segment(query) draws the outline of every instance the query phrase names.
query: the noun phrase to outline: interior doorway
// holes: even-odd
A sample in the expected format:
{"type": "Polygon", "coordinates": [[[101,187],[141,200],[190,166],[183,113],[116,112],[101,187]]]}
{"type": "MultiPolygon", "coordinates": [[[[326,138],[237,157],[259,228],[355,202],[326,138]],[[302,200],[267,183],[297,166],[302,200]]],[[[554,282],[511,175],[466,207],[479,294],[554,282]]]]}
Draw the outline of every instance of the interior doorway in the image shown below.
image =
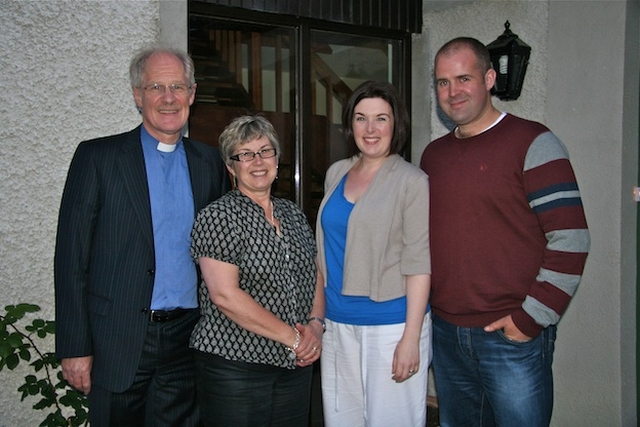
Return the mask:
{"type": "Polygon", "coordinates": [[[279,136],[281,148],[278,180],[275,184],[274,195],[292,200],[301,206],[313,227],[322,196],[325,171],[334,162],[349,155],[341,130],[342,105],[360,83],[372,79],[391,82],[408,99],[408,35],[403,32],[382,32],[378,29],[366,30],[308,20],[285,18],[276,23],[273,14],[250,13],[230,18],[207,13],[206,5],[194,3],[189,12],[189,50],[195,64],[198,89],[189,124],[190,137],[214,145],[225,126],[236,116],[249,113],[260,113],[272,122],[279,136]]]}

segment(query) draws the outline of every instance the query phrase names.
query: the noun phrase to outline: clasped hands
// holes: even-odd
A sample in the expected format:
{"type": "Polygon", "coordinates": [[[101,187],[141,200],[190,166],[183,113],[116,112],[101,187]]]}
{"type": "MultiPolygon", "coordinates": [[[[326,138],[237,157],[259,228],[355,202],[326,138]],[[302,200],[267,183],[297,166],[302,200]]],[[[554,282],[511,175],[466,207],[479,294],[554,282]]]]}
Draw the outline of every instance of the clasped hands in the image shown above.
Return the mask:
{"type": "Polygon", "coordinates": [[[322,348],[322,340],[323,330],[321,325],[317,322],[312,322],[305,325],[298,323],[296,324],[295,328],[300,334],[300,342],[295,350],[296,360],[296,365],[300,367],[304,367],[312,365],[320,356],[322,348]]]}

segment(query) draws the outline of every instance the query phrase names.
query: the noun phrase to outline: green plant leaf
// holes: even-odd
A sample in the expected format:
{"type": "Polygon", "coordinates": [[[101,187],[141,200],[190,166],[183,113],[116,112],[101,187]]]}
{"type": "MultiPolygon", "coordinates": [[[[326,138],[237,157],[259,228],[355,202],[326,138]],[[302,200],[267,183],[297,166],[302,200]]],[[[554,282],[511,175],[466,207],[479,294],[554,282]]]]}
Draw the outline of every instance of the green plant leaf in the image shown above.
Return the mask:
{"type": "Polygon", "coordinates": [[[24,386],[17,390],[22,392],[21,397],[21,401],[24,401],[29,395],[28,391],[28,387],[24,386]]]}
{"type": "Polygon", "coordinates": [[[16,323],[19,318],[11,314],[7,313],[7,315],[3,318],[3,322],[6,324],[12,324],[16,323]]]}
{"type": "Polygon", "coordinates": [[[40,387],[37,385],[30,385],[32,386],[28,387],[28,393],[33,396],[37,395],[40,391],[40,387]]]}
{"type": "Polygon", "coordinates": [[[14,352],[14,348],[7,340],[3,340],[1,341],[0,342],[0,358],[4,359],[14,352]]]}
{"type": "Polygon", "coordinates": [[[44,409],[52,405],[51,399],[47,398],[43,398],[32,406],[34,407],[32,408],[39,410],[44,409]]]}
{"type": "Polygon", "coordinates": [[[26,348],[21,348],[19,352],[20,358],[25,361],[29,362],[31,358],[31,354],[30,351],[26,348]]]}
{"type": "Polygon", "coordinates": [[[53,321],[47,321],[45,327],[44,325],[44,329],[47,333],[51,334],[55,334],[55,322],[53,321]]]}
{"type": "Polygon", "coordinates": [[[18,304],[17,306],[11,305],[5,307],[7,314],[4,319],[7,324],[12,324],[23,318],[26,313],[30,313],[39,311],[40,307],[36,305],[32,304],[18,304]]]}
{"type": "Polygon", "coordinates": [[[47,422],[51,423],[49,424],[45,424],[47,425],[57,427],[67,427],[71,425],[68,420],[64,418],[58,409],[55,413],[51,413],[48,418],[47,422]]]}
{"type": "Polygon", "coordinates": [[[38,372],[43,368],[45,364],[43,360],[42,359],[38,359],[31,363],[31,366],[33,366],[35,371],[38,372]]]}
{"type": "Polygon", "coordinates": [[[35,312],[40,311],[40,307],[38,305],[25,303],[21,303],[16,306],[16,310],[17,309],[21,310],[24,313],[31,313],[35,312]]]}
{"type": "Polygon", "coordinates": [[[14,348],[18,348],[22,346],[23,344],[23,337],[20,333],[15,332],[13,333],[12,333],[8,336],[6,341],[14,348]]]}
{"type": "Polygon", "coordinates": [[[4,360],[9,370],[13,370],[19,363],[19,359],[17,354],[15,353],[10,354],[12,355],[7,356],[4,360]]]}

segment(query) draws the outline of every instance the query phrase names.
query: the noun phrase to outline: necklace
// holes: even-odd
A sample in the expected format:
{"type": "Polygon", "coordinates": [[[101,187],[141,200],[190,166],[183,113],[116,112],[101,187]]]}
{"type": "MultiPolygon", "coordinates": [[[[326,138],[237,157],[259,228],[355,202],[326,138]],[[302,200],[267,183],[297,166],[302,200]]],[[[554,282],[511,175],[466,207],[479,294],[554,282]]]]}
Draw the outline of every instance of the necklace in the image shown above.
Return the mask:
{"type": "Polygon", "coordinates": [[[270,217],[271,218],[267,218],[267,219],[272,226],[275,227],[276,227],[274,217],[274,206],[272,201],[270,201],[271,212],[270,217]]]}

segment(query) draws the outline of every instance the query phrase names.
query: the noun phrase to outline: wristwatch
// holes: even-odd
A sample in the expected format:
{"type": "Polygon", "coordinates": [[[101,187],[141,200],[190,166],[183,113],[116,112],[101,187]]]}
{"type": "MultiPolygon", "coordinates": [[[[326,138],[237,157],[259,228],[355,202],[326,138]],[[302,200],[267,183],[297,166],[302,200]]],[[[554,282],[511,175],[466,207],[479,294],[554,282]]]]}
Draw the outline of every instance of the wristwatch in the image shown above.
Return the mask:
{"type": "Polygon", "coordinates": [[[322,325],[323,331],[324,332],[326,332],[326,324],[324,319],[319,317],[314,316],[308,319],[309,324],[312,321],[318,321],[322,325]]]}

